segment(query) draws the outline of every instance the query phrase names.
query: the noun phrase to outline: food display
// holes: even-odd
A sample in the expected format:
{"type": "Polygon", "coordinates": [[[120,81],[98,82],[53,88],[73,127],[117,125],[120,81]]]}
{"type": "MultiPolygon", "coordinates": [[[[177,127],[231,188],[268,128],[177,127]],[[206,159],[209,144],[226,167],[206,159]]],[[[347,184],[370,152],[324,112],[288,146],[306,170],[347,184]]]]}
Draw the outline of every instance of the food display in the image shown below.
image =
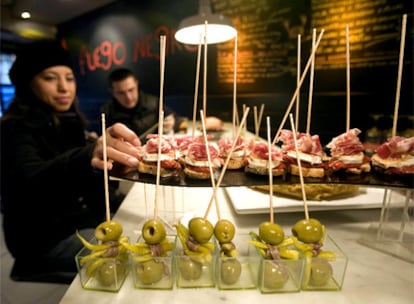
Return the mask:
{"type": "MultiPolygon", "coordinates": [[[[249,153],[248,149],[247,149],[245,141],[243,137],[240,136],[235,139],[236,143],[232,153],[231,154],[227,169],[234,170],[244,168],[247,162],[247,158],[249,153]]],[[[231,149],[233,140],[228,137],[223,137],[218,140],[218,143],[220,156],[224,161],[227,157],[231,149]]]]}
{"type": "Polygon", "coordinates": [[[131,258],[131,262],[135,285],[137,288],[154,289],[171,289],[173,286],[173,278],[174,276],[172,258],[175,244],[175,237],[167,236],[167,233],[163,223],[159,220],[155,219],[150,219],[145,222],[142,228],[141,235],[137,243],[133,244],[124,243],[124,247],[129,250],[131,258]]]}
{"type": "Polygon", "coordinates": [[[406,138],[398,136],[389,138],[386,142],[382,144],[376,149],[375,154],[371,158],[372,164],[375,170],[384,174],[389,175],[414,175],[414,137],[406,138]]]}
{"type": "Polygon", "coordinates": [[[341,290],[348,260],[346,256],[338,246],[334,243],[332,239],[327,238],[325,227],[319,220],[312,218],[299,220],[292,228],[293,239],[295,247],[302,252],[305,257],[304,271],[301,286],[302,290],[341,290]]]}
{"type": "Polygon", "coordinates": [[[175,141],[171,137],[163,136],[159,136],[155,134],[150,134],[146,143],[143,148],[143,155],[141,160],[138,165],[138,170],[140,173],[149,174],[156,176],[157,174],[157,165],[158,157],[160,157],[160,162],[161,166],[160,171],[160,177],[166,177],[175,176],[179,174],[182,169],[180,164],[178,161],[177,149],[175,141]],[[161,145],[161,152],[158,156],[158,146],[161,145]]]}
{"type": "MultiPolygon", "coordinates": [[[[313,135],[298,132],[296,135],[298,148],[298,155],[301,162],[303,176],[306,177],[323,178],[325,174],[326,162],[325,164],[326,153],[324,152],[318,135],[313,135]]],[[[284,129],[280,133],[278,140],[282,143],[281,148],[284,153],[284,160],[289,163],[288,169],[290,174],[298,176],[299,174],[299,169],[297,163],[297,156],[293,139],[293,131],[284,129]]]]}
{"type": "Polygon", "coordinates": [[[331,157],[328,163],[328,168],[334,171],[334,172],[342,170],[348,173],[358,174],[370,172],[371,168],[369,156],[365,155],[363,145],[360,141],[358,135],[362,132],[358,129],[354,128],[334,138],[325,146],[331,150],[331,157]]]}
{"type": "Polygon", "coordinates": [[[303,264],[303,260],[300,255],[298,250],[293,247],[293,241],[291,237],[286,237],[282,227],[275,222],[266,221],[259,225],[258,234],[254,232],[250,232],[251,240],[248,242],[252,245],[255,246],[261,257],[261,262],[259,272],[259,287],[262,293],[289,292],[296,292],[300,290],[300,282],[303,264]]]}
{"type": "Polygon", "coordinates": [[[239,280],[242,270],[242,266],[238,258],[239,252],[238,254],[237,248],[233,241],[236,231],[234,224],[228,220],[222,219],[218,220],[214,227],[214,234],[219,246],[218,270],[219,282],[228,285],[234,285],[239,280]]]}
{"type": "Polygon", "coordinates": [[[129,271],[128,262],[128,253],[123,244],[128,243],[128,238],[122,236],[123,230],[121,224],[115,221],[105,221],[96,227],[95,232],[95,239],[90,242],[82,237],[78,232],[77,235],[84,247],[77,255],[75,259],[81,279],[82,286],[86,289],[110,291],[117,291],[122,285],[129,271]]]}
{"type": "Polygon", "coordinates": [[[218,168],[222,165],[218,150],[214,145],[201,142],[192,142],[188,147],[187,153],[184,160],[184,173],[186,177],[193,179],[203,180],[204,179],[210,179],[210,170],[208,162],[208,158],[206,150],[206,146],[208,147],[211,159],[213,172],[217,172],[218,168]]]}
{"type": "MultiPolygon", "coordinates": [[[[359,193],[360,187],[355,185],[341,184],[305,184],[304,186],[306,195],[309,200],[321,201],[324,200],[331,200],[337,198],[341,198],[355,195],[359,193]]],[[[291,184],[281,185],[273,185],[273,194],[280,195],[300,199],[303,197],[301,185],[299,184],[291,184]]],[[[269,185],[264,185],[262,186],[250,186],[251,189],[263,192],[269,192],[269,185]]]]}
{"type": "Polygon", "coordinates": [[[179,222],[175,227],[177,231],[177,236],[181,246],[177,246],[176,255],[177,277],[177,287],[211,287],[215,286],[214,269],[214,265],[215,245],[211,239],[214,233],[214,227],[208,220],[201,217],[194,217],[189,222],[187,228],[183,223],[179,222]]]}
{"type": "Polygon", "coordinates": [[[248,162],[245,168],[245,172],[261,175],[268,175],[269,161],[269,149],[271,152],[271,160],[272,176],[284,176],[287,171],[287,167],[283,160],[283,155],[282,151],[278,146],[274,146],[270,149],[265,141],[252,141],[249,145],[249,155],[247,159],[248,162]]]}

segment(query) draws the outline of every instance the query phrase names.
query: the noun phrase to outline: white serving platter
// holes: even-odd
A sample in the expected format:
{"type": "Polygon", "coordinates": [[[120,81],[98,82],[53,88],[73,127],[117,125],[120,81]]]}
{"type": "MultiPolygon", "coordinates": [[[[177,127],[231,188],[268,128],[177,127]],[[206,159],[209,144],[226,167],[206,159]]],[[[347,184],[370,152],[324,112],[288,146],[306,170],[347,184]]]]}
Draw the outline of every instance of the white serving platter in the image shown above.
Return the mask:
{"type": "MultiPolygon", "coordinates": [[[[343,197],[330,200],[323,200],[319,201],[307,200],[308,207],[309,211],[317,211],[337,209],[357,209],[380,208],[383,204],[385,188],[369,188],[361,187],[358,193],[348,197],[343,197]]],[[[232,205],[236,213],[241,214],[256,214],[269,212],[269,194],[246,187],[227,187],[223,189],[229,201],[232,205]]],[[[296,212],[303,211],[303,200],[274,195],[272,200],[275,212],[296,212]]],[[[405,196],[393,191],[392,202],[393,205],[402,205],[405,200],[405,196]]]]}

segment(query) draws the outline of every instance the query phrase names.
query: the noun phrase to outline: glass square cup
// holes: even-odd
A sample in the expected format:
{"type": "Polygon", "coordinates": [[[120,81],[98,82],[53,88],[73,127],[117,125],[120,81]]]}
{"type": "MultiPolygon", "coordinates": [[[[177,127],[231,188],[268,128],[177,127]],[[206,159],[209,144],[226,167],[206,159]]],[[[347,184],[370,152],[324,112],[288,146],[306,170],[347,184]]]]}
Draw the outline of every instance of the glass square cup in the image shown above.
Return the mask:
{"type": "Polygon", "coordinates": [[[348,262],[348,257],[329,235],[327,235],[324,241],[321,254],[316,257],[306,257],[304,267],[301,289],[303,290],[316,291],[314,290],[338,291],[342,289],[348,262]]]}
{"type": "MultiPolygon", "coordinates": [[[[201,260],[199,256],[189,256],[184,253],[182,245],[180,241],[177,241],[175,253],[174,262],[176,269],[176,284],[178,288],[211,288],[216,286],[215,277],[215,261],[217,257],[216,249],[211,250],[211,255],[207,258],[202,258],[201,260]]],[[[212,239],[213,245],[216,242],[212,239]]]]}
{"type": "MultiPolygon", "coordinates": [[[[80,277],[80,281],[83,288],[89,290],[105,291],[114,292],[118,292],[122,286],[129,272],[129,253],[125,250],[119,250],[117,257],[90,257],[94,252],[84,247],[83,247],[75,257],[78,273],[80,277]]],[[[92,244],[98,244],[96,239],[94,238],[89,241],[92,244]]]]}
{"type": "Polygon", "coordinates": [[[259,277],[258,281],[259,289],[263,294],[272,293],[291,293],[300,291],[304,261],[304,257],[300,254],[298,259],[286,259],[282,258],[278,259],[266,259],[257,252],[260,257],[259,277]]]}
{"type": "MultiPolygon", "coordinates": [[[[130,252],[131,270],[134,282],[134,287],[140,289],[152,289],[169,290],[173,288],[175,273],[173,265],[174,256],[173,255],[176,242],[176,236],[168,235],[167,240],[175,245],[173,249],[166,252],[166,256],[159,257],[145,258],[137,253],[130,252]]],[[[137,242],[140,243],[145,243],[141,235],[137,242]]]]}
{"type": "Polygon", "coordinates": [[[216,275],[217,287],[222,290],[232,290],[253,289],[257,289],[258,274],[260,259],[254,247],[247,242],[251,237],[247,234],[242,234],[240,235],[236,235],[232,242],[234,244],[237,251],[237,257],[227,257],[220,253],[220,247],[217,242],[216,246],[218,253],[216,261],[216,275]]]}

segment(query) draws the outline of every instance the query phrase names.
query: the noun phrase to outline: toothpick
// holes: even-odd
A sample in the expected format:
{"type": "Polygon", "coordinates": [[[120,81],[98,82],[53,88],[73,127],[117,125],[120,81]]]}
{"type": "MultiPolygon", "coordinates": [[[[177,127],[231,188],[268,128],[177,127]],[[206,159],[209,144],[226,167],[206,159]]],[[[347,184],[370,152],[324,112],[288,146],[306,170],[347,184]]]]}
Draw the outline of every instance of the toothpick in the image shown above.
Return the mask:
{"type": "MultiPolygon", "coordinates": [[[[204,218],[207,218],[209,212],[213,201],[216,196],[217,190],[220,186],[226,170],[232,154],[234,150],[236,144],[236,140],[234,140],[228,155],[222,168],[217,182],[214,188],[213,189],[213,194],[211,198],[205,214],[204,218]]],[[[237,133],[235,139],[239,137],[244,124],[245,124],[248,113],[250,109],[251,108],[247,107],[241,122],[237,130],[237,133]]]]}
{"type": "Polygon", "coordinates": [[[204,45],[204,58],[203,83],[203,112],[205,116],[206,114],[206,106],[207,100],[206,102],[207,96],[206,98],[207,92],[207,26],[208,22],[206,20],[205,22],[205,26],[204,45]]]}
{"type": "Polygon", "coordinates": [[[274,138],[272,144],[275,144],[283,127],[285,123],[298,94],[301,86],[303,82],[311,64],[311,62],[314,57],[324,32],[323,28],[320,33],[313,52],[312,52],[303,72],[298,86],[297,87],[290,102],[277,132],[276,133],[274,138]]]}
{"type": "MultiPolygon", "coordinates": [[[[308,99],[308,107],[307,120],[307,124],[306,133],[310,135],[310,126],[311,120],[312,104],[313,92],[314,78],[314,74],[315,56],[312,56],[310,74],[309,94],[308,99]]],[[[315,45],[316,33],[316,29],[313,29],[312,42],[312,53],[315,54],[315,45]]]]}
{"type": "Polygon", "coordinates": [[[161,165],[161,144],[163,132],[163,122],[164,118],[163,103],[164,74],[165,70],[165,59],[166,39],[166,35],[161,35],[160,38],[160,86],[159,107],[158,130],[158,145],[157,164],[156,185],[154,207],[154,219],[157,219],[158,214],[159,194],[160,173],[161,165]]]}
{"type": "Polygon", "coordinates": [[[256,139],[258,136],[258,119],[257,106],[255,106],[253,107],[254,113],[254,123],[255,135],[256,139]]]}
{"type": "Polygon", "coordinates": [[[194,138],[194,136],[196,124],[197,108],[199,84],[200,65],[201,57],[201,48],[202,36],[200,33],[200,38],[198,46],[197,58],[196,67],[195,88],[194,95],[193,116],[192,127],[192,138],[194,138]]]}
{"type": "MultiPolygon", "coordinates": [[[[166,40],[166,36],[161,34],[160,39],[160,87],[159,106],[159,112],[163,111],[163,96],[164,83],[165,63],[165,58],[166,40]]],[[[159,121],[159,124],[162,124],[162,121],[159,121]]]]}
{"type": "Polygon", "coordinates": [[[402,74],[403,66],[404,50],[405,46],[406,26],[407,18],[407,14],[404,14],[402,20],[401,40],[400,44],[399,63],[397,81],[397,85],[395,101],[395,106],[393,120],[392,137],[395,137],[397,133],[397,125],[398,113],[400,96],[401,86],[402,74]]]}
{"type": "Polygon", "coordinates": [[[261,104],[260,110],[258,115],[257,111],[257,107],[255,105],[254,108],[254,118],[255,138],[257,139],[259,136],[259,132],[262,118],[264,109],[264,104],[261,104]]]}
{"type": "Polygon", "coordinates": [[[264,104],[261,104],[261,106],[259,112],[258,122],[257,137],[259,136],[259,132],[262,119],[264,110],[264,104]]]}
{"type": "Polygon", "coordinates": [[[234,65],[233,85],[233,121],[232,132],[232,136],[234,139],[235,129],[235,116],[237,112],[237,99],[236,95],[237,89],[237,58],[238,52],[237,54],[238,44],[238,36],[236,33],[234,44],[234,65]]]}
{"type": "Polygon", "coordinates": [[[350,55],[349,34],[349,26],[347,23],[346,28],[346,106],[346,131],[347,133],[350,129],[350,55]]]}
{"type": "Polygon", "coordinates": [[[309,220],[309,218],[307,202],[305,187],[304,182],[302,169],[300,160],[298,147],[295,129],[295,127],[292,114],[289,115],[290,118],[291,128],[294,140],[296,155],[297,163],[299,170],[300,181],[304,205],[305,217],[306,220],[309,220]]]}
{"type": "MultiPolygon", "coordinates": [[[[301,35],[299,34],[297,38],[297,86],[299,86],[301,71],[301,35]]],[[[296,103],[296,116],[295,114],[296,129],[298,129],[299,121],[300,101],[300,94],[297,94],[296,103]]]]}
{"type": "Polygon", "coordinates": [[[105,114],[103,113],[102,112],[101,117],[103,144],[103,151],[104,171],[104,182],[105,200],[106,216],[106,220],[109,222],[111,220],[110,213],[109,193],[108,176],[107,151],[106,130],[105,114]]]}
{"type": "Polygon", "coordinates": [[[267,132],[268,152],[268,160],[269,164],[268,168],[269,184],[269,202],[270,222],[273,223],[274,221],[273,200],[273,184],[272,163],[272,152],[271,135],[270,118],[271,117],[267,116],[267,132]]]}
{"type": "Polygon", "coordinates": [[[162,122],[164,118],[164,113],[162,110],[159,114],[159,118],[158,137],[158,142],[157,163],[156,184],[155,194],[154,207],[154,219],[157,219],[158,215],[159,195],[160,173],[161,165],[161,144],[163,133],[163,126],[162,122]]]}
{"type": "MultiPolygon", "coordinates": [[[[200,110],[200,114],[202,125],[203,136],[206,147],[206,150],[209,167],[211,182],[213,190],[215,187],[215,182],[214,175],[209,148],[205,123],[204,115],[202,110],[200,110]]],[[[216,204],[216,209],[218,220],[222,219],[221,218],[219,206],[216,193],[213,193],[213,197],[216,204]]],[[[206,213],[205,218],[206,219],[207,218],[207,214],[206,213]]]]}

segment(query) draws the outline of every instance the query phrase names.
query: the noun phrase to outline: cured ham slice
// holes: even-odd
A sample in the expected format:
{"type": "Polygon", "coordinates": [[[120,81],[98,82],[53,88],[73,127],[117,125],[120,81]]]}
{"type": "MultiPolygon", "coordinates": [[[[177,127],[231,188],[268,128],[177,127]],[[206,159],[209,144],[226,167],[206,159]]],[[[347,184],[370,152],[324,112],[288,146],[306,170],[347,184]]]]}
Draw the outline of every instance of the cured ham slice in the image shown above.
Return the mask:
{"type": "Polygon", "coordinates": [[[370,172],[371,168],[370,163],[370,159],[364,152],[364,146],[361,142],[358,136],[361,132],[358,128],[354,128],[333,138],[330,143],[328,143],[326,147],[330,149],[331,157],[328,164],[328,168],[334,172],[343,170],[348,173],[359,174],[366,172],[370,172]]]}

